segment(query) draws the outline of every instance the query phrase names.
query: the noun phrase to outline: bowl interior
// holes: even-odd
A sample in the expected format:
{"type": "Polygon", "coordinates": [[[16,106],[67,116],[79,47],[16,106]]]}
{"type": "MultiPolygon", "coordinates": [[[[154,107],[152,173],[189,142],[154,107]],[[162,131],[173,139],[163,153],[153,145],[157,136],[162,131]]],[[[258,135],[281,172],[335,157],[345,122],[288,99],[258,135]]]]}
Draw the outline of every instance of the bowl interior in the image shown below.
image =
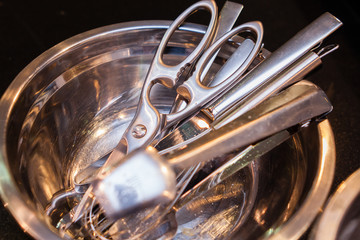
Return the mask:
{"type": "MultiPolygon", "coordinates": [[[[46,210],[55,197],[73,187],[73,179],[76,173],[114,148],[134,115],[141,87],[150,62],[167,24],[148,24],[139,23],[123,26],[112,26],[77,36],[59,45],[40,56],[21,73],[15,81],[26,81],[8,112],[5,141],[6,164],[16,189],[16,197],[23,200],[41,220],[39,221],[56,234],[59,235],[56,225],[60,215],[66,213],[74,204],[76,198],[66,198],[58,204],[60,211],[48,218],[46,210]]],[[[162,235],[166,232],[178,239],[220,239],[235,235],[244,239],[253,239],[266,234],[270,235],[293,215],[295,211],[305,201],[320,168],[319,159],[321,148],[319,140],[320,133],[317,126],[311,126],[262,158],[257,160],[250,165],[202,196],[194,199],[174,213],[176,227],[164,225],[162,235]]],[[[175,64],[191,52],[202,37],[203,27],[189,25],[174,35],[164,56],[168,64],[175,64]]],[[[151,102],[163,112],[169,111],[175,95],[175,91],[156,85],[151,96],[151,102]]],[[[220,55],[220,59],[214,63],[213,71],[222,65],[221,58],[227,58],[234,46],[229,45],[220,55]]],[[[122,236],[134,236],[139,233],[130,227],[124,231],[122,236]]],[[[79,236],[89,237],[91,233],[81,232],[79,236]]],[[[118,225],[117,230],[125,227],[118,225]]],[[[33,233],[38,237],[42,233],[33,233]]]]}

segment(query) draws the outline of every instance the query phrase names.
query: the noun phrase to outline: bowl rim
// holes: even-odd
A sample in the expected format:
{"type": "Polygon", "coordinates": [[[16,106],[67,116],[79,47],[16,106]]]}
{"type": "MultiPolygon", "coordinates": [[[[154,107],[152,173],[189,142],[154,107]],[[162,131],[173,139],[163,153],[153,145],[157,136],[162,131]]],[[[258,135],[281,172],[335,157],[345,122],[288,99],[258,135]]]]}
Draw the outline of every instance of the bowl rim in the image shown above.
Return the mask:
{"type": "Polygon", "coordinates": [[[309,228],[317,216],[328,197],[333,181],[335,172],[336,154],[334,135],[329,120],[326,119],[317,125],[319,146],[320,151],[319,152],[318,170],[317,171],[310,189],[301,205],[286,222],[277,229],[275,229],[273,234],[267,239],[276,240],[282,240],[299,239],[309,228]]]}
{"type": "Polygon", "coordinates": [[[324,239],[333,240],[337,239],[341,225],[347,213],[350,208],[355,202],[356,198],[360,195],[360,188],[359,184],[360,180],[360,168],[354,172],[350,176],[341,183],[328,201],[325,207],[324,211],[319,219],[316,224],[316,227],[314,228],[312,233],[313,239],[317,240],[324,239]]]}
{"type": "MultiPolygon", "coordinates": [[[[47,219],[37,213],[36,210],[27,203],[29,199],[21,197],[21,193],[15,184],[15,180],[10,173],[10,168],[8,162],[6,139],[7,129],[10,123],[9,118],[14,106],[22,91],[31,80],[47,65],[52,62],[66,52],[76,49],[79,46],[96,38],[114,35],[133,30],[154,29],[167,29],[171,22],[166,20],[152,20],[148,21],[136,21],[120,23],[101,27],[81,33],[63,41],[41,54],[26,66],[14,79],[5,92],[0,100],[0,194],[4,205],[10,212],[24,231],[28,233],[33,237],[37,239],[61,239],[54,229],[49,228],[50,224],[46,224],[47,219]]],[[[324,203],[330,190],[333,179],[335,167],[335,145],[333,133],[330,124],[328,120],[324,120],[317,126],[320,144],[319,167],[311,189],[300,208],[291,216],[289,220],[269,236],[272,239],[297,239],[306,231],[316,217],[318,211],[314,211],[315,208],[319,210],[324,203]]],[[[202,33],[207,29],[202,25],[189,23],[182,26],[181,29],[202,33]]]]}

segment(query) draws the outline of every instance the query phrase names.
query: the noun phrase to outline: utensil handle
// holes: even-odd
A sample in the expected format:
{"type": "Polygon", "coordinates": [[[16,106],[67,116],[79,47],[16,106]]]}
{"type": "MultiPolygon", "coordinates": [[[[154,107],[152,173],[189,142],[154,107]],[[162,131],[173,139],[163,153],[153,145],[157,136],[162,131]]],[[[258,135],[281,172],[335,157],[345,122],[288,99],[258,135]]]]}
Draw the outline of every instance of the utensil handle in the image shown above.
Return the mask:
{"type": "Polygon", "coordinates": [[[166,125],[170,126],[179,121],[189,117],[213,99],[231,87],[249,67],[258,54],[261,46],[263,35],[263,28],[261,22],[255,21],[243,24],[235,28],[224,35],[220,38],[206,50],[199,60],[196,66],[196,70],[190,78],[177,88],[177,92],[188,102],[187,106],[181,111],[166,115],[166,125]],[[255,44],[250,53],[244,60],[243,56],[237,56],[244,61],[239,64],[232,60],[225,64],[235,65],[235,67],[229,67],[233,72],[229,74],[221,74],[222,80],[217,80],[218,84],[210,87],[203,84],[201,77],[209,61],[218,50],[232,37],[245,32],[247,33],[251,33],[254,39],[256,39],[255,44]]]}
{"type": "Polygon", "coordinates": [[[227,92],[220,98],[216,100],[206,107],[208,109],[208,113],[211,114],[211,118],[216,119],[230,108],[234,109],[234,108],[238,107],[237,103],[256,89],[270,80],[301,57],[320,43],[324,39],[340,27],[342,24],[338,19],[329,13],[325,13],[299,32],[292,38],[274,52],[247,75],[235,86],[231,90],[227,92]]]}
{"type": "MultiPolygon", "coordinates": [[[[313,52],[309,52],[293,64],[285,69],[285,70],[265,84],[261,86],[251,93],[245,98],[236,105],[237,107],[230,108],[230,110],[223,113],[217,119],[213,119],[212,127],[217,129],[227,124],[260,104],[283,89],[303,79],[304,76],[320,65],[322,61],[318,55],[313,52]]],[[[206,115],[211,118],[212,116],[210,111],[209,113],[209,109],[206,108],[201,110],[206,115]]]]}

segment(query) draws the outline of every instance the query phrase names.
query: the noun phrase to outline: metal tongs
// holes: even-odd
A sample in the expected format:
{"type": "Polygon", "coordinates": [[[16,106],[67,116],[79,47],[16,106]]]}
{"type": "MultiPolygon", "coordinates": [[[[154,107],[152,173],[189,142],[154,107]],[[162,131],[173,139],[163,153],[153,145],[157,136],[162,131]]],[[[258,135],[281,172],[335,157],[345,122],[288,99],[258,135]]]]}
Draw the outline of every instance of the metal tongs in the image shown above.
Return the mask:
{"type": "MultiPolygon", "coordinates": [[[[134,118],[120,142],[104,165],[98,170],[95,180],[87,190],[75,213],[74,217],[75,221],[88,205],[87,200],[93,194],[110,218],[118,218],[136,208],[172,201],[176,194],[176,176],[173,168],[185,169],[199,162],[207,160],[220,152],[226,153],[259,141],[266,138],[329,112],[332,107],[326,97],[318,93],[319,98],[314,98],[304,93],[304,98],[291,99],[290,95],[279,95],[269,99],[281,90],[299,80],[319,63],[322,56],[335,48],[326,48],[317,52],[313,50],[325,38],[341,26],[341,22],[327,12],[321,16],[267,58],[250,72],[246,72],[261,48],[262,34],[262,26],[258,21],[241,25],[230,31],[209,46],[216,29],[217,15],[216,4],[212,1],[200,1],[192,6],[179,16],[169,28],[161,42],[150,67],[142,90],[137,111],[134,118]],[[203,7],[210,11],[212,18],[203,39],[191,54],[177,66],[168,66],[163,63],[162,55],[169,39],[174,32],[193,11],[203,7]],[[202,77],[213,57],[222,45],[230,38],[242,32],[250,33],[256,41],[249,56],[235,68],[234,72],[219,80],[215,78],[215,82],[221,82],[213,87],[202,84],[202,77]],[[191,66],[195,66],[190,78],[177,88],[177,92],[187,103],[186,107],[178,112],[162,114],[151,104],[149,96],[152,86],[157,82],[169,87],[175,86],[182,73],[191,66]],[[262,109],[260,104],[267,100],[273,100],[272,105],[278,107],[262,114],[247,115],[251,109],[262,109]],[[190,119],[159,142],[161,134],[176,123],[190,119]],[[305,102],[314,106],[321,106],[310,111],[304,107],[305,102]],[[264,116],[272,116],[273,122],[269,125],[265,124],[264,116]],[[292,118],[285,114],[289,109],[293,112],[301,113],[292,118]],[[184,134],[189,127],[197,130],[191,136],[184,134]],[[159,150],[163,149],[161,158],[153,148],[156,143],[159,150]],[[244,124],[244,116],[256,118],[244,124]],[[276,124],[279,119],[285,120],[284,124],[276,124]],[[222,147],[213,151],[220,143],[222,147]],[[190,117],[200,111],[196,116],[190,117]]],[[[288,89],[296,89],[310,87],[310,83],[303,83],[288,89]]],[[[313,90],[318,88],[312,86],[313,90]]]]}

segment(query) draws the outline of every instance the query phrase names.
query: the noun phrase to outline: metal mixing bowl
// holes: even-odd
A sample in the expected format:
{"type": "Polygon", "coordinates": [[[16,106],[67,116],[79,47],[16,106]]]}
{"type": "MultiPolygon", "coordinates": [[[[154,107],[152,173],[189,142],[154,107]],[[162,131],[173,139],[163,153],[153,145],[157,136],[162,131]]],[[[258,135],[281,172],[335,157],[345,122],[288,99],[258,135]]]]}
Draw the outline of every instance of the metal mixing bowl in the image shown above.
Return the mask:
{"type": "Polygon", "coordinates": [[[313,227],[311,238],[318,240],[324,239],[333,240],[337,239],[342,240],[359,239],[360,227],[360,168],[353,173],[342,183],[338,187],[327,203],[325,208],[318,220],[314,229],[313,227]]]}
{"type": "MultiPolygon", "coordinates": [[[[0,171],[0,186],[2,199],[7,207],[25,231],[35,238],[42,239],[60,238],[56,223],[57,219],[63,212],[49,218],[46,214],[46,209],[53,198],[73,185],[73,177],[80,170],[114,147],[134,114],[143,79],[158,43],[170,22],[164,21],[146,21],[125,23],[99,28],[73,37],[57,45],[44,53],[27,66],[16,78],[6,91],[1,100],[0,143],[1,148],[0,171]]],[[[173,234],[178,239],[197,239],[201,237],[208,239],[235,238],[252,239],[261,237],[279,239],[295,239],[301,236],[310,225],[326,198],[332,182],[335,164],[335,151],[333,135],[329,122],[325,121],[309,127],[279,147],[206,194],[205,198],[195,199],[174,214],[178,225],[173,234]]],[[[199,25],[187,24],[172,37],[165,58],[168,63],[179,61],[192,50],[200,39],[205,28],[199,25]]],[[[175,92],[159,86],[152,93],[152,102],[162,111],[169,111],[175,92]]],[[[68,209],[72,204],[70,198],[60,203],[59,210],[68,209]]]]}

